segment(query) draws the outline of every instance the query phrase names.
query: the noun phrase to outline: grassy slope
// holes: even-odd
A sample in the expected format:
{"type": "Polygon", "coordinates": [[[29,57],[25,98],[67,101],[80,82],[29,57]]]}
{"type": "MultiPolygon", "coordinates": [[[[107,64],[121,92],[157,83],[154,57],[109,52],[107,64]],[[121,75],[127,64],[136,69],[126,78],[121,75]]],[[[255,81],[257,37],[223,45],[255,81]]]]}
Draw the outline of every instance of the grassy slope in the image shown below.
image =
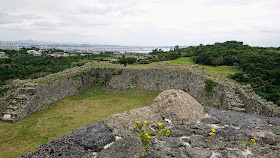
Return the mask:
{"type": "MultiPolygon", "coordinates": [[[[236,70],[233,70],[228,67],[230,66],[223,66],[215,67],[207,65],[205,65],[197,64],[201,67],[204,68],[205,72],[213,76],[218,75],[226,75],[233,74],[239,71],[236,70]]],[[[179,58],[174,60],[168,61],[169,62],[172,64],[176,64],[185,65],[183,64],[190,65],[194,65],[195,63],[192,59],[191,57],[187,57],[183,58],[179,58]]],[[[155,63],[145,64],[141,64],[130,66],[129,67],[137,69],[146,68],[152,67],[158,63],[164,63],[162,62],[153,62],[155,63]]]]}
{"type": "Polygon", "coordinates": [[[14,124],[0,122],[0,158],[10,157],[14,157],[22,154],[27,151],[34,150],[39,145],[47,142],[92,122],[101,120],[111,115],[139,107],[146,106],[152,104],[153,100],[160,92],[150,92],[143,90],[110,90],[115,93],[103,93],[104,88],[96,85],[95,85],[81,91],[78,95],[66,98],[53,104],[47,109],[41,112],[37,112],[14,124]]]}

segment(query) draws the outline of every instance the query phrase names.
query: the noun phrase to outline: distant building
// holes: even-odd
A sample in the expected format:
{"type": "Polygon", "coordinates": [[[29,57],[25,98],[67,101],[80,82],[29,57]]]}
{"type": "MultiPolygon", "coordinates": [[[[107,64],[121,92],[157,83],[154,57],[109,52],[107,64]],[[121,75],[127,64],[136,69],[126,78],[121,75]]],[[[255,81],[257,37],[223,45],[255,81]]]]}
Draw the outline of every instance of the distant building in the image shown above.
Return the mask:
{"type": "Polygon", "coordinates": [[[38,56],[42,56],[42,53],[35,50],[29,50],[27,51],[28,55],[38,56]]]}
{"type": "Polygon", "coordinates": [[[63,52],[55,52],[51,54],[51,56],[58,57],[65,57],[69,56],[67,53],[63,52]]]}
{"type": "Polygon", "coordinates": [[[17,45],[11,45],[3,44],[5,45],[0,45],[0,49],[7,50],[18,50],[21,48],[17,45]]]}
{"type": "Polygon", "coordinates": [[[47,47],[45,46],[40,46],[40,50],[45,51],[47,50],[47,47]]]}

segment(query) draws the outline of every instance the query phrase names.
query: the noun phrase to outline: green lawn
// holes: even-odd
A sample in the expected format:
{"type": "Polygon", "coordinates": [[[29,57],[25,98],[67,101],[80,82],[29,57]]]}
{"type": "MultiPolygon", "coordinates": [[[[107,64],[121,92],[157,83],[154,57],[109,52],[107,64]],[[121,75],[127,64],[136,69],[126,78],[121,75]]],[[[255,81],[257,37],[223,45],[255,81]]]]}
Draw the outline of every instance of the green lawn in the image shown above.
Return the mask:
{"type": "MultiPolygon", "coordinates": [[[[207,65],[197,64],[201,67],[205,69],[203,70],[208,73],[208,74],[212,76],[221,75],[225,75],[225,76],[230,74],[234,74],[238,72],[237,70],[230,69],[230,67],[228,66],[221,66],[215,67],[207,65]]],[[[186,57],[184,58],[179,58],[174,60],[168,61],[172,64],[183,64],[192,65],[196,63],[192,60],[192,58],[190,57],[186,57]]]]}
{"type": "MultiPolygon", "coordinates": [[[[222,75],[226,76],[230,74],[234,74],[238,72],[237,70],[230,69],[230,67],[228,66],[221,66],[215,67],[207,65],[197,64],[201,67],[205,69],[203,70],[209,74],[209,75],[214,76],[218,75],[222,75]]],[[[191,57],[185,57],[183,58],[179,58],[174,60],[168,61],[168,62],[172,64],[185,65],[194,65],[195,63],[192,59],[191,57]]],[[[148,68],[154,67],[157,63],[163,63],[162,61],[160,62],[155,62],[148,64],[142,64],[132,65],[126,66],[129,68],[137,69],[148,68]]]]}
{"type": "Polygon", "coordinates": [[[192,59],[191,57],[187,57],[183,58],[179,58],[174,60],[168,61],[172,64],[181,64],[194,65],[195,63],[192,59]]]}
{"type": "Polygon", "coordinates": [[[218,75],[222,75],[226,76],[230,74],[234,74],[238,72],[237,70],[230,69],[229,66],[220,66],[216,67],[205,65],[200,65],[199,63],[199,66],[204,68],[204,71],[208,73],[209,75],[214,76],[218,75]]]}
{"type": "Polygon", "coordinates": [[[4,122],[0,122],[0,157],[2,158],[19,156],[20,155],[27,151],[34,151],[36,147],[53,139],[64,135],[76,129],[92,122],[101,120],[114,114],[123,112],[132,109],[145,106],[152,104],[154,99],[160,92],[154,91],[152,92],[138,89],[130,90],[109,90],[113,93],[104,92],[104,88],[98,85],[94,85],[83,90],[77,95],[63,99],[49,106],[49,108],[43,111],[32,114],[26,118],[14,124],[4,122]]]}

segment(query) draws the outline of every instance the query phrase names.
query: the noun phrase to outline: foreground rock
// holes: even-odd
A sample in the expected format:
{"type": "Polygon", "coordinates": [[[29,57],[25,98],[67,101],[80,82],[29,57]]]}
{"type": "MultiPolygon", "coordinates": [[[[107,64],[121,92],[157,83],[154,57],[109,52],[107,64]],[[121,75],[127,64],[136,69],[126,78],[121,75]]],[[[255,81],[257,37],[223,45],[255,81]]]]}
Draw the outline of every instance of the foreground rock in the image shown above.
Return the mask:
{"type": "Polygon", "coordinates": [[[64,136],[43,145],[39,146],[35,152],[28,152],[21,156],[25,158],[46,157],[76,157],[121,158],[141,157],[154,158],[166,158],[170,157],[189,158],[236,158],[259,158],[263,157],[267,158],[279,158],[280,152],[280,136],[274,133],[280,130],[280,118],[262,117],[255,115],[232,111],[206,108],[206,113],[203,115],[203,108],[184,92],[180,91],[171,90],[162,93],[155,99],[155,103],[151,106],[132,110],[120,114],[114,115],[100,122],[95,122],[74,131],[64,136]],[[161,122],[170,128],[171,134],[167,137],[153,136],[152,141],[147,152],[143,148],[142,144],[137,132],[133,128],[134,120],[144,121],[148,121],[153,128],[156,127],[157,122],[161,122]],[[215,135],[209,137],[209,133],[212,129],[216,130],[215,135]],[[248,143],[250,139],[254,139],[256,143],[248,143]]]}
{"type": "Polygon", "coordinates": [[[204,109],[203,106],[199,103],[191,96],[187,93],[181,90],[167,90],[159,94],[154,101],[154,103],[151,107],[157,114],[161,115],[169,113],[176,113],[176,114],[180,119],[185,120],[196,120],[201,118],[205,115],[203,113],[204,109]]]}

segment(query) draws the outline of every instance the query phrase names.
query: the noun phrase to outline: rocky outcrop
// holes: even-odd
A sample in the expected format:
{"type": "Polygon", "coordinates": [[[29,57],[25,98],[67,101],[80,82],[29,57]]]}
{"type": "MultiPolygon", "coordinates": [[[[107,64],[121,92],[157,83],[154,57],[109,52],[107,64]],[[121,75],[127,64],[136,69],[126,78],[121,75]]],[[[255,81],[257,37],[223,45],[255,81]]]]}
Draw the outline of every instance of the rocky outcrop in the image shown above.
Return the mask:
{"type": "Polygon", "coordinates": [[[187,93],[181,90],[166,90],[158,95],[154,101],[154,103],[151,107],[151,109],[157,113],[157,114],[162,115],[170,113],[176,113],[176,114],[180,119],[185,120],[196,120],[201,118],[205,115],[203,113],[204,109],[203,106],[187,93]]]}
{"type": "MultiPolygon", "coordinates": [[[[65,157],[69,158],[76,157],[93,157],[104,158],[117,157],[166,158],[171,157],[198,158],[239,157],[237,158],[258,157],[263,157],[278,158],[280,154],[280,136],[273,133],[280,130],[280,118],[264,117],[254,114],[249,114],[233,111],[210,108],[206,108],[204,117],[191,120],[182,119],[178,116],[182,114],[177,110],[167,113],[156,113],[151,106],[135,109],[119,114],[114,115],[100,122],[95,122],[74,131],[64,136],[47,143],[40,146],[33,152],[27,152],[20,157],[26,158],[47,157],[65,157]],[[157,121],[165,124],[171,131],[169,136],[152,136],[152,141],[148,148],[149,150],[145,151],[138,133],[133,127],[135,120],[148,121],[152,128],[156,128],[157,121]],[[214,135],[210,136],[209,132],[215,129],[214,135]],[[255,142],[248,142],[254,138],[255,142]]],[[[185,99],[177,97],[173,100],[185,99]]],[[[172,91],[174,92],[183,93],[180,91],[172,91]]],[[[162,102],[166,99],[162,97],[162,102]]],[[[189,106],[185,104],[180,106],[189,106]]]]}
{"type": "Polygon", "coordinates": [[[51,142],[45,144],[38,147],[35,152],[27,152],[21,157],[35,157],[33,158],[46,157],[54,158],[61,157],[83,157],[85,158],[90,157],[94,157],[95,152],[99,152],[103,150],[107,144],[109,144],[115,141],[115,136],[107,126],[104,122],[100,121],[101,122],[95,122],[78,129],[66,135],[51,141],[51,142]]]}

